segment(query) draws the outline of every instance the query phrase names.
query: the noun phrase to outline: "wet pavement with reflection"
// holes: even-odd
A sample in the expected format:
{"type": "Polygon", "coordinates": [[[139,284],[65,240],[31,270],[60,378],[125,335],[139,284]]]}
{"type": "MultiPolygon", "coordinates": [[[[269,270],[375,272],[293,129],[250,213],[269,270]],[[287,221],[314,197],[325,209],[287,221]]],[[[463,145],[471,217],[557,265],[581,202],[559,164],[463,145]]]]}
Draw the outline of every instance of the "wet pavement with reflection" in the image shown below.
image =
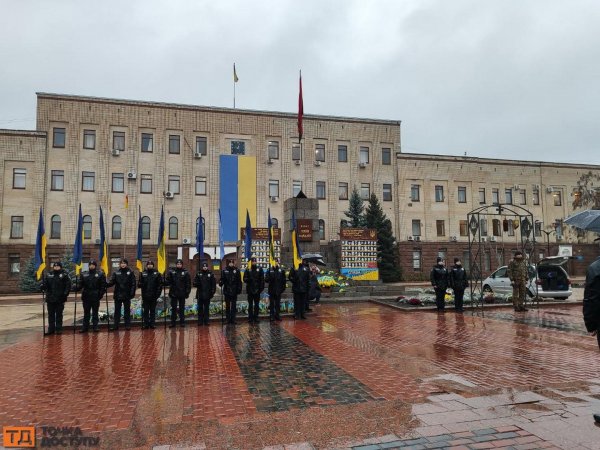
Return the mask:
{"type": "Polygon", "coordinates": [[[590,367],[599,361],[596,340],[583,335],[580,306],[563,306],[518,313],[502,309],[485,311],[485,315],[462,314],[422,311],[406,313],[378,305],[364,304],[321,305],[306,321],[263,322],[225,327],[216,322],[207,327],[189,325],[185,328],[73,334],[26,339],[0,349],[0,424],[78,426],[85,432],[108,432],[127,429],[145,437],[160,433],[170,425],[215,421],[225,424],[277,412],[377,402],[398,401],[419,404],[434,394],[459,393],[465,398],[488,394],[495,390],[521,390],[573,383],[586,383],[594,374],[590,367]]]}

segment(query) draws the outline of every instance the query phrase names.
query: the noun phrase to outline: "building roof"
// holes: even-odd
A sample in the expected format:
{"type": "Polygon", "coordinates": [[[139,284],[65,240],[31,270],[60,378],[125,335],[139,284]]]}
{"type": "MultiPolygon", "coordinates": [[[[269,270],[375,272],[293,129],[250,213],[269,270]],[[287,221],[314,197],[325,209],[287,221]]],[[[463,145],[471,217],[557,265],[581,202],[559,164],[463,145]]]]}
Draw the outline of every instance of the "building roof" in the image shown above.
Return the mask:
{"type": "Polygon", "coordinates": [[[44,139],[47,135],[48,134],[44,131],[26,130],[4,129],[0,129],[0,135],[24,136],[33,137],[44,137],[44,139]]]}

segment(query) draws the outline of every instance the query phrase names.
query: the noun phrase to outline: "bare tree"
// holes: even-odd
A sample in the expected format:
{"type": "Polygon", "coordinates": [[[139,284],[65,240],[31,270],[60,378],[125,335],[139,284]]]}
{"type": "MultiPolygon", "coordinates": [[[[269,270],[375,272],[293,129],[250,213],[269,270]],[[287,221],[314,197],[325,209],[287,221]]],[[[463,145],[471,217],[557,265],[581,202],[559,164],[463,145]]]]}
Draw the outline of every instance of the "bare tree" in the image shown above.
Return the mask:
{"type": "Polygon", "coordinates": [[[574,193],[574,199],[572,205],[574,209],[581,207],[585,207],[593,209],[600,209],[600,174],[589,171],[588,173],[582,175],[577,182],[577,186],[574,193]],[[593,186],[595,182],[597,186],[593,186]]]}

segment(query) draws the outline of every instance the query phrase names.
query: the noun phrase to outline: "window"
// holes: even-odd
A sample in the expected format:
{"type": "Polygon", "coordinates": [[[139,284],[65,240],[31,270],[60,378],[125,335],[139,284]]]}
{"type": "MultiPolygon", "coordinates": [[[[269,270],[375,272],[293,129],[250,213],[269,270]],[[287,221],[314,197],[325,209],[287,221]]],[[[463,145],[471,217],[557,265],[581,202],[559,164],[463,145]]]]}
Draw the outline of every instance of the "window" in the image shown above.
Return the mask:
{"type": "Polygon", "coordinates": [[[117,131],[113,131],[113,150],[125,151],[125,132],[117,131]]]}
{"type": "Polygon", "coordinates": [[[95,188],[95,174],[96,173],[92,172],[83,171],[82,174],[82,191],[94,192],[95,188]]]}
{"type": "Polygon", "coordinates": [[[325,199],[326,197],[326,183],[323,181],[317,181],[316,184],[316,198],[319,199],[325,199]]]}
{"type": "Polygon", "coordinates": [[[562,229],[562,220],[558,219],[557,219],[555,223],[555,232],[557,237],[561,237],[563,236],[562,229]]]}
{"type": "Polygon", "coordinates": [[[552,194],[553,198],[553,205],[556,206],[561,206],[562,204],[562,195],[561,191],[556,191],[552,194]]]}
{"type": "Polygon", "coordinates": [[[24,217],[22,216],[11,216],[11,232],[10,237],[14,239],[22,239],[23,237],[24,217]]]}
{"type": "Polygon", "coordinates": [[[533,195],[533,205],[538,205],[540,204],[540,200],[539,189],[534,189],[532,193],[533,195]]]}
{"type": "Polygon", "coordinates": [[[485,204],[486,202],[486,189],[484,188],[479,188],[479,203],[481,204],[485,204]]]}
{"type": "Polygon", "coordinates": [[[346,182],[341,182],[339,183],[338,184],[338,188],[339,200],[348,200],[348,183],[346,182]]]}
{"type": "Polygon", "coordinates": [[[499,236],[501,235],[501,231],[500,220],[498,219],[494,219],[492,220],[493,228],[493,236],[499,236]]]}
{"type": "Polygon", "coordinates": [[[279,197],[279,181],[277,180],[269,180],[269,196],[272,197],[279,197]]]}
{"type": "Polygon", "coordinates": [[[448,248],[440,248],[437,253],[437,257],[443,258],[442,259],[442,260],[446,261],[447,249],[448,248]]]}
{"type": "Polygon", "coordinates": [[[460,220],[459,223],[459,232],[460,236],[468,236],[468,228],[467,221],[465,220],[460,220]]]}
{"type": "Polygon", "coordinates": [[[436,185],[435,188],[435,201],[438,202],[444,202],[444,187],[440,185],[436,185]]]}
{"type": "Polygon", "coordinates": [[[27,173],[26,169],[17,168],[13,168],[13,189],[25,189],[26,187],[26,173],[27,173]]]}
{"type": "Polygon", "coordinates": [[[293,144],[292,147],[292,160],[296,161],[300,161],[302,158],[301,144],[293,144]]]}
{"type": "Polygon", "coordinates": [[[177,239],[178,237],[178,219],[174,216],[169,218],[169,225],[168,238],[171,239],[177,239]]]}
{"type": "Polygon", "coordinates": [[[53,147],[56,148],[64,148],[65,146],[66,134],[66,129],[64,128],[53,128],[53,147]]]}
{"type": "Polygon", "coordinates": [[[368,183],[361,183],[360,192],[361,199],[365,200],[369,200],[370,196],[370,184],[368,183]]]}
{"type": "Polygon", "coordinates": [[[180,136],[178,135],[169,135],[169,153],[172,154],[180,154],[180,136]]]}
{"type": "Polygon", "coordinates": [[[149,152],[147,153],[153,152],[153,134],[149,133],[142,133],[141,138],[141,152],[149,152]]]}
{"type": "Polygon", "coordinates": [[[414,202],[419,202],[420,200],[420,185],[416,184],[412,184],[411,187],[411,201],[414,202]]]}
{"type": "Polygon", "coordinates": [[[525,189],[521,189],[520,191],[519,189],[519,203],[522,205],[526,205],[527,203],[527,198],[526,191],[525,189]]]}
{"type": "Polygon", "coordinates": [[[92,220],[91,216],[87,215],[83,216],[83,239],[91,239],[92,237],[92,220]]]}
{"type": "Polygon", "coordinates": [[[419,250],[413,250],[412,255],[412,266],[414,271],[421,271],[421,251],[419,250]]]}
{"type": "Polygon", "coordinates": [[[20,254],[12,253],[11,255],[9,252],[8,259],[9,267],[9,271],[11,275],[20,273],[20,254]]]}
{"type": "Polygon", "coordinates": [[[122,173],[112,173],[112,192],[119,193],[125,192],[124,191],[124,174],[122,173]]]}
{"type": "Polygon", "coordinates": [[[319,219],[319,239],[321,240],[325,240],[325,222],[323,219],[319,219]]]}
{"type": "Polygon", "coordinates": [[[385,165],[391,165],[391,148],[382,148],[382,164],[385,165]]]}
{"type": "Polygon", "coordinates": [[[359,162],[361,163],[368,164],[369,162],[369,147],[360,146],[359,151],[359,162]]]}
{"type": "Polygon", "coordinates": [[[62,170],[52,170],[51,173],[51,190],[56,191],[63,191],[64,189],[64,171],[62,170]]]}
{"type": "Polygon", "coordinates": [[[169,175],[168,178],[168,191],[172,192],[174,194],[179,194],[180,192],[180,176],[174,175],[169,175]]]}
{"type": "Polygon", "coordinates": [[[140,193],[151,194],[152,192],[153,186],[153,182],[152,175],[150,174],[141,174],[140,179],[140,193]]]}
{"type": "Polygon", "coordinates": [[[112,239],[121,239],[122,227],[122,220],[120,216],[114,216],[112,220],[112,239]]]}
{"type": "Polygon", "coordinates": [[[437,236],[445,236],[445,221],[443,220],[436,220],[436,224],[437,236]]]}
{"type": "Polygon", "coordinates": [[[268,158],[271,159],[279,159],[279,142],[277,141],[269,141],[268,144],[268,158]]]}
{"type": "Polygon", "coordinates": [[[195,152],[204,156],[207,155],[207,138],[203,136],[197,136],[196,139],[196,148],[195,152]]]}
{"type": "Polygon", "coordinates": [[[421,234],[421,221],[418,219],[413,219],[412,222],[412,235],[415,236],[420,236],[421,234]]]}
{"type": "Polygon", "coordinates": [[[292,186],[292,197],[296,197],[302,189],[302,181],[296,180],[294,180],[292,186]]]}
{"type": "Polygon", "coordinates": [[[488,234],[487,219],[480,219],[480,232],[481,236],[487,236],[488,234]]]}
{"type": "Polygon", "coordinates": [[[534,224],[534,235],[537,237],[541,237],[542,231],[542,222],[536,221],[534,224]]]}
{"type": "Polygon", "coordinates": [[[95,130],[84,130],[83,135],[83,148],[86,149],[95,149],[96,135],[96,134],[95,130]]]}
{"type": "Polygon", "coordinates": [[[513,201],[512,196],[512,189],[505,189],[505,203],[508,204],[512,204],[513,201]]]}
{"type": "Polygon", "coordinates": [[[338,162],[347,162],[348,160],[348,154],[347,145],[338,145],[338,162]]]}
{"type": "Polygon", "coordinates": [[[148,216],[144,216],[143,218],[142,216],[142,226],[141,224],[142,232],[142,239],[146,240],[150,239],[150,231],[151,221],[149,217],[148,216]]]}
{"type": "Polygon", "coordinates": [[[484,263],[484,271],[488,272],[488,274],[491,270],[491,254],[489,251],[485,251],[483,255],[484,263]]]}
{"type": "Polygon", "coordinates": [[[315,147],[315,161],[325,162],[325,144],[316,144],[315,147]]]}
{"type": "Polygon", "coordinates": [[[202,176],[197,176],[195,179],[195,194],[198,195],[207,195],[207,184],[206,177],[202,176]]]}
{"type": "Polygon", "coordinates": [[[493,188],[492,191],[492,203],[497,205],[498,203],[499,205],[499,189],[495,188],[493,188]]]}
{"type": "Polygon", "coordinates": [[[383,184],[383,201],[392,201],[392,185],[390,184],[383,184]]]}
{"type": "Polygon", "coordinates": [[[60,215],[53,215],[51,218],[51,223],[50,238],[53,239],[60,239],[61,237],[61,219],[60,215]]]}
{"type": "Polygon", "coordinates": [[[458,187],[458,203],[467,203],[467,188],[463,186],[459,186],[461,187],[458,187]]]}
{"type": "Polygon", "coordinates": [[[508,228],[508,230],[507,231],[509,236],[513,236],[515,235],[514,228],[514,224],[513,220],[506,220],[508,228]]]}

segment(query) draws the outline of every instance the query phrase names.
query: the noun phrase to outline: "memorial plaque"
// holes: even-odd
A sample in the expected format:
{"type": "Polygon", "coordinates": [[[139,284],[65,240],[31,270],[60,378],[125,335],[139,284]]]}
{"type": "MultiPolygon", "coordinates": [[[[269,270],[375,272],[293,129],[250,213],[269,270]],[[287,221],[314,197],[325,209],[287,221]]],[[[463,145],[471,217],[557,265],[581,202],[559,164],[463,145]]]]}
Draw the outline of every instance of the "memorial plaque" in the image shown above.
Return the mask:
{"type": "Polygon", "coordinates": [[[342,275],[355,280],[378,280],[377,251],[377,233],[375,229],[340,228],[341,250],[341,271],[342,275]]]}
{"type": "Polygon", "coordinates": [[[307,241],[312,242],[313,238],[312,220],[308,219],[297,219],[296,221],[298,229],[297,228],[298,238],[299,241],[307,241]]]}

